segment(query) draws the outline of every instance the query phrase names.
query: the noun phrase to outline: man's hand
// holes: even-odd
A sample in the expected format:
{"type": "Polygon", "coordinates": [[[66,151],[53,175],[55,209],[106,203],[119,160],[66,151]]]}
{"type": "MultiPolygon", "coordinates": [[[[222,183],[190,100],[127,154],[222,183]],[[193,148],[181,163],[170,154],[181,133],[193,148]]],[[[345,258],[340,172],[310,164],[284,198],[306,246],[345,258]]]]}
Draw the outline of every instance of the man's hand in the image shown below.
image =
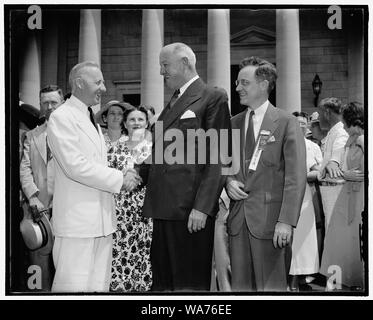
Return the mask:
{"type": "Polygon", "coordinates": [[[36,195],[32,195],[34,196],[30,197],[29,202],[30,207],[32,206],[36,206],[38,210],[39,211],[40,211],[44,210],[44,206],[42,202],[40,201],[36,195]]]}
{"type": "Polygon", "coordinates": [[[293,231],[293,227],[290,225],[285,223],[279,222],[276,223],[275,230],[273,240],[273,244],[275,248],[280,247],[278,248],[283,248],[288,245],[290,244],[293,231]]]}
{"type": "Polygon", "coordinates": [[[343,176],[345,180],[356,182],[360,182],[364,181],[364,173],[360,170],[354,169],[350,169],[352,170],[347,170],[343,172],[343,176]]]}
{"type": "Polygon", "coordinates": [[[341,169],[340,168],[338,163],[334,161],[329,161],[325,168],[326,172],[327,173],[328,173],[330,178],[338,178],[343,176],[343,173],[341,169]]]}
{"type": "Polygon", "coordinates": [[[137,187],[141,182],[142,181],[141,177],[137,174],[136,170],[131,168],[132,169],[128,169],[124,172],[123,173],[123,182],[122,189],[123,189],[130,192],[131,191],[137,187]]]}
{"type": "Polygon", "coordinates": [[[242,200],[247,198],[248,196],[248,194],[243,191],[244,185],[242,182],[235,180],[231,180],[233,181],[228,182],[226,189],[229,196],[231,198],[236,201],[242,200]]]}
{"type": "Polygon", "coordinates": [[[202,230],[200,229],[204,229],[206,224],[207,214],[205,214],[195,209],[192,209],[191,213],[190,213],[187,226],[190,233],[196,232],[202,230]]]}

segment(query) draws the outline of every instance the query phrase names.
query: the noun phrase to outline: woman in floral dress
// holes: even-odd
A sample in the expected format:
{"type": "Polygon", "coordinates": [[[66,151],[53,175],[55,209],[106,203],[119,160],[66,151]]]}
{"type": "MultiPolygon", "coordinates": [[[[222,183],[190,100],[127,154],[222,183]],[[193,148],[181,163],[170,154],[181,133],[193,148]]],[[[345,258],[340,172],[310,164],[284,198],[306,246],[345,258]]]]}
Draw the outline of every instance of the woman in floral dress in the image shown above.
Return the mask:
{"type": "MultiPolygon", "coordinates": [[[[142,209],[145,196],[146,187],[141,184],[130,192],[126,191],[122,191],[114,196],[116,208],[117,226],[117,230],[113,235],[113,255],[111,275],[110,291],[117,292],[142,291],[146,291],[150,290],[152,282],[152,276],[150,260],[150,251],[152,235],[152,220],[142,216],[142,209]]],[[[145,129],[148,123],[146,110],[141,107],[137,108],[127,104],[125,109],[121,116],[124,127],[123,130],[125,134],[120,136],[113,134],[114,130],[118,130],[118,124],[114,124],[114,109],[118,114],[118,122],[120,115],[120,109],[116,103],[109,108],[105,119],[108,125],[108,130],[104,137],[106,142],[109,166],[121,170],[129,168],[135,168],[143,162],[151,153],[151,142],[147,135],[145,140],[145,129]]]]}

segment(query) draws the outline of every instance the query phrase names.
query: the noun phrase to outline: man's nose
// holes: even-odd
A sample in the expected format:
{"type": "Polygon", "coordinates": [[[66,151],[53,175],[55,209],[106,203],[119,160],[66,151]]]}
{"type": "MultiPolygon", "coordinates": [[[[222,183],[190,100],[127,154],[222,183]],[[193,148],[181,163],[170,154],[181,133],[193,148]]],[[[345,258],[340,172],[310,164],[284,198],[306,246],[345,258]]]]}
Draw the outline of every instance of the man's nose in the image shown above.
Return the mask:
{"type": "Polygon", "coordinates": [[[164,75],[165,73],[164,67],[162,65],[160,68],[160,75],[164,75]]]}
{"type": "Polygon", "coordinates": [[[106,92],[106,88],[104,83],[102,83],[101,86],[100,90],[103,92],[106,92]]]}

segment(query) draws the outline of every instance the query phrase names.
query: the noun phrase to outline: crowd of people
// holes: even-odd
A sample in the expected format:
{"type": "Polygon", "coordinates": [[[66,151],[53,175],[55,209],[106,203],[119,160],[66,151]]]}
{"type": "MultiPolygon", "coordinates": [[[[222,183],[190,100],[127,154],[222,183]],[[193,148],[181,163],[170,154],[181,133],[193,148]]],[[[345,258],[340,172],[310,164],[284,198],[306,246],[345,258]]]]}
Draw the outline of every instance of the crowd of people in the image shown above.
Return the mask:
{"type": "Polygon", "coordinates": [[[51,84],[40,91],[40,124],[29,131],[24,122],[20,128],[20,154],[21,202],[24,218],[43,230],[42,237],[50,238],[33,247],[29,246],[29,264],[40,266],[42,276],[40,290],[55,292],[134,292],[263,291],[298,292],[301,285],[312,281],[317,273],[325,276],[327,290],[364,290],[364,264],[366,260],[366,247],[362,233],[366,231],[364,204],[364,107],[358,102],[343,103],[335,97],[321,99],[317,111],[310,116],[304,112],[287,113],[269,102],[268,97],[276,85],[277,73],[275,66],[258,56],[242,59],[236,85],[236,91],[245,110],[231,118],[226,91],[205,84],[197,73],[195,53],[184,43],[172,43],[162,48],[159,58],[161,74],[167,87],[175,93],[160,115],[155,115],[154,107],[145,105],[135,106],[123,101],[109,101],[95,115],[91,107],[99,105],[106,89],[103,75],[97,63],[86,61],[75,65],[68,76],[72,94],[65,96],[57,86],[51,84]],[[226,164],[220,145],[229,145],[231,163],[226,164]],[[210,136],[203,143],[200,132],[217,132],[216,141],[210,136]],[[224,141],[223,131],[230,131],[229,140],[224,141]],[[324,223],[322,237],[318,230],[320,221],[324,223]],[[190,130],[198,133],[191,140],[190,130]],[[337,265],[340,275],[334,278],[337,265]],[[207,157],[201,161],[201,151],[207,157]]]}

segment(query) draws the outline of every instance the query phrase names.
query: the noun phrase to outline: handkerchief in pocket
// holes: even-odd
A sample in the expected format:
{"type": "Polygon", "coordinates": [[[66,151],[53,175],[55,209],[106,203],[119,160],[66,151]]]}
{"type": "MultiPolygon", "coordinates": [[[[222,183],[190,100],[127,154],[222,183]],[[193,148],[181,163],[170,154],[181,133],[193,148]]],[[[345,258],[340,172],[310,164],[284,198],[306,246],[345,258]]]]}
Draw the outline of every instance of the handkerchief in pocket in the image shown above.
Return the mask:
{"type": "Polygon", "coordinates": [[[268,143],[275,142],[276,141],[274,136],[272,134],[271,138],[270,136],[267,142],[268,143]]]}
{"type": "Polygon", "coordinates": [[[181,117],[180,119],[183,119],[196,118],[196,116],[194,112],[190,110],[187,110],[181,117]]]}

